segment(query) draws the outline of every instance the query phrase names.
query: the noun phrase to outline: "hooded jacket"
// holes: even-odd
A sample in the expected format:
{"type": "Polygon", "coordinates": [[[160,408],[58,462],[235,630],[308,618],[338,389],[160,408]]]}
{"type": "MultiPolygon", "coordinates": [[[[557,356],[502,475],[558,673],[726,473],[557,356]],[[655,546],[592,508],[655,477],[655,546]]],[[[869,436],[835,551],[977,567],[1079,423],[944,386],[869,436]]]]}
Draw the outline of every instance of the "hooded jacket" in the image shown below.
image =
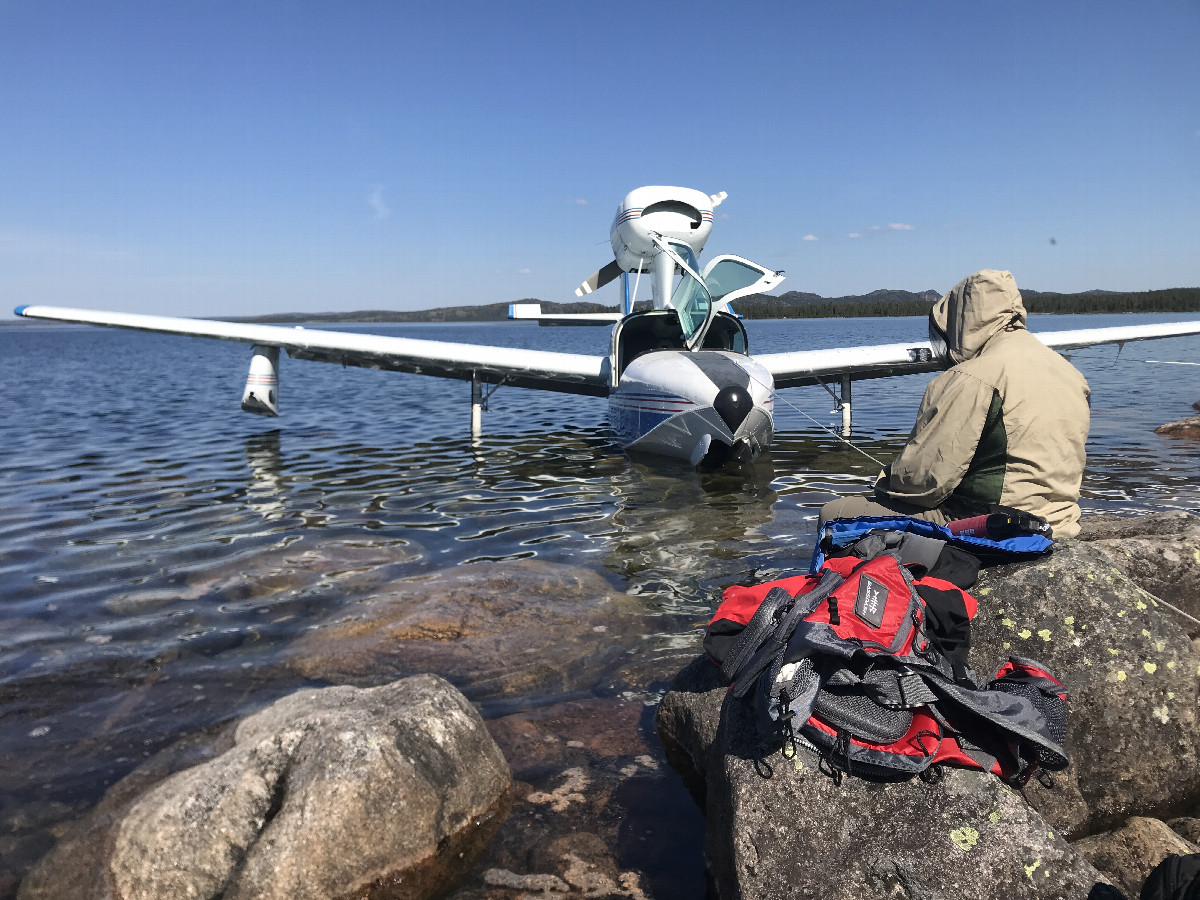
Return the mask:
{"type": "Polygon", "coordinates": [[[979,514],[996,504],[1017,508],[1047,519],[1056,537],[1071,537],[1079,532],[1079,496],[1089,424],[1089,387],[1080,372],[1026,330],[1026,312],[1011,273],[985,269],[963,280],[935,304],[930,314],[931,332],[938,328],[944,336],[952,368],[932,380],[926,390],[909,441],[876,485],[876,494],[927,509],[937,508],[951,519],[979,514]]]}

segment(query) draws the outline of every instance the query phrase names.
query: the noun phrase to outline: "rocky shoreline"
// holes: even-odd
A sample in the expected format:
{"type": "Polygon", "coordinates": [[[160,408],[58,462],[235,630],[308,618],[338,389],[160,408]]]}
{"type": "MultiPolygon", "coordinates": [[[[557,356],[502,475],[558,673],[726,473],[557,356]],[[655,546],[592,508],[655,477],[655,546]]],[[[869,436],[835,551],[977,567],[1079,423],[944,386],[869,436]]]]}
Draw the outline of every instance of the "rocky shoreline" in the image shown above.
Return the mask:
{"type": "Polygon", "coordinates": [[[1017,792],[990,775],[953,770],[939,783],[874,784],[850,777],[837,786],[806,759],[769,759],[770,778],[748,748],[749,726],[694,641],[652,661],[610,657],[604,637],[636,624],[624,596],[566,566],[526,563],[495,567],[487,577],[459,568],[384,590],[352,615],[340,614],[283,657],[282,666],[340,686],[294,693],[227,729],[190,738],[149,760],[114,786],[87,816],[57,830],[59,842],[25,878],[18,897],[427,897],[459,898],[701,896],[705,863],[713,896],[724,898],[1084,898],[1095,883],[1109,881],[1133,898],[1149,869],[1168,853],[1195,852],[1200,835],[1200,517],[1176,513],[1158,516],[1085,518],[1083,532],[1044,561],[987,569],[973,592],[980,602],[971,651],[972,667],[987,672],[1010,653],[1041,659],[1070,689],[1069,767],[1049,789],[1036,782],[1017,792]],[[450,646],[456,685],[429,675],[355,687],[370,671],[394,680],[432,657],[433,645],[450,646]],[[501,698],[547,679],[561,678],[559,700],[505,714],[501,698]],[[542,653],[523,654],[533,633],[552,635],[542,653]],[[677,670],[670,692],[656,705],[653,685],[677,670]],[[676,859],[677,869],[648,879],[650,862],[676,859]],[[442,600],[424,607],[418,599],[432,591],[442,600]],[[700,806],[686,811],[685,787],[700,806]],[[471,703],[491,711],[486,723],[471,703]]]}
{"type": "Polygon", "coordinates": [[[1092,517],[1077,540],[1063,542],[1047,560],[986,569],[973,592],[981,603],[972,634],[971,665],[988,672],[1011,654],[1039,659],[1063,679],[1070,691],[1069,767],[1050,789],[1034,781],[1018,793],[989,775],[956,770],[940,783],[875,784],[851,778],[836,786],[803,753],[790,762],[775,754],[766,773],[758,759],[756,733],[743,705],[731,703],[715,667],[701,658],[681,673],[659,707],[658,727],[672,764],[681,771],[707,812],[705,847],[717,897],[771,898],[1084,898],[1097,882],[1110,881],[1135,898],[1148,871],[1170,852],[1197,852],[1187,836],[1200,837],[1200,770],[1197,710],[1200,652],[1193,640],[1200,631],[1200,581],[1200,519],[1181,513],[1132,519],[1092,517]]]}

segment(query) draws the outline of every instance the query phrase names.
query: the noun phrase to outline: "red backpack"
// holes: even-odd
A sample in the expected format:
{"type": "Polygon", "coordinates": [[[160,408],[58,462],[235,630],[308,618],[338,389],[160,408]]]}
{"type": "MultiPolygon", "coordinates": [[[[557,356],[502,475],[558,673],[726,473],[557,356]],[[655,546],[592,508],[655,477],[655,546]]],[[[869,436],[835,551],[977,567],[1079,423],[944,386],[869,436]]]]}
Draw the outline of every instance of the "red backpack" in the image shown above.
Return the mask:
{"type": "Polygon", "coordinates": [[[828,558],[817,573],[727,589],[708,627],[704,647],[730,681],[733,698],[753,704],[761,737],[790,755],[803,745],[819,754],[822,768],[839,781],[843,772],[881,780],[899,780],[938,771],[942,763],[986,770],[1021,784],[1037,771],[1065,769],[1066,689],[1043,667],[1029,660],[1009,659],[983,687],[977,684],[966,663],[970,621],[978,609],[974,597],[955,585],[900,564],[895,556],[886,554],[863,560],[852,557],[828,558]]]}

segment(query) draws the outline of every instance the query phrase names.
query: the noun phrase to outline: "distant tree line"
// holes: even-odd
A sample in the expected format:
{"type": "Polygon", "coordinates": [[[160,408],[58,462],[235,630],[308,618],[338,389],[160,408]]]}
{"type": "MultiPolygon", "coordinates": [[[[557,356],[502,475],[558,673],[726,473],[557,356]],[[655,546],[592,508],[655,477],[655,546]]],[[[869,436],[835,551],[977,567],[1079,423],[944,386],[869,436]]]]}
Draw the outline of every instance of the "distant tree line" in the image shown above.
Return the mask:
{"type": "Polygon", "coordinates": [[[1200,288],[1178,288],[1132,293],[1103,292],[1097,291],[1072,294],[1047,293],[1028,291],[1022,292],[1027,310],[1031,313],[1063,314],[1072,313],[1145,313],[1194,312],[1200,311],[1200,288]]]}
{"type": "MultiPolygon", "coordinates": [[[[877,291],[872,294],[859,297],[826,298],[794,292],[776,297],[768,295],[752,295],[733,301],[735,310],[746,319],[786,318],[926,316],[937,296],[935,292],[924,292],[919,295],[901,291],[877,291]]],[[[1130,293],[1097,291],[1069,294],[1021,291],[1027,311],[1032,314],[1150,313],[1185,312],[1200,312],[1200,288],[1178,288],[1130,293]]]]}
{"type": "Polygon", "coordinates": [[[928,314],[932,302],[921,300],[825,300],[795,305],[764,295],[753,295],[733,301],[734,310],[747,319],[858,317],[924,316],[928,314]]]}

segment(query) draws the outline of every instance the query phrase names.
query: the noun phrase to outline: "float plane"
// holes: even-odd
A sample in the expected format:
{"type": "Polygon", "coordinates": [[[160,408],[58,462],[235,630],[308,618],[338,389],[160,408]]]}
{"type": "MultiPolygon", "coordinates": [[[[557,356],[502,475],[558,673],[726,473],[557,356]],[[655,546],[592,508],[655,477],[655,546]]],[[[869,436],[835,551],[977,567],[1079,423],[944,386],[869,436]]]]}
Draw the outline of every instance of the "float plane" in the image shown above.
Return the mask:
{"type": "MultiPolygon", "coordinates": [[[[623,448],[673,457],[708,466],[752,458],[773,441],[773,404],[779,388],[823,384],[839,404],[844,434],[851,423],[851,388],[853,381],[933,371],[943,367],[926,341],[751,355],[746,330],[730,304],[740,296],[768,291],[783,281],[783,273],[733,255],[717,256],[701,268],[698,259],[713,227],[713,209],[727,197],[685,188],[654,186],[632,190],[618,208],[609,233],[614,257],[576,289],[581,296],[623,277],[624,299],[620,313],[542,315],[539,304],[512,304],[510,318],[547,324],[612,325],[608,353],[595,355],[529,350],[309,329],[29,305],[16,308],[18,316],[240,342],[253,346],[241,408],[270,417],[279,413],[279,350],[293,358],[466,380],[471,383],[472,432],[478,434],[487,397],[501,385],[609,397],[609,425],[623,448]],[[652,297],[648,309],[633,308],[640,276],[649,276],[652,297]]],[[[1200,333],[1200,322],[1038,333],[1039,340],[1058,351],[1092,345],[1200,333]]]]}

